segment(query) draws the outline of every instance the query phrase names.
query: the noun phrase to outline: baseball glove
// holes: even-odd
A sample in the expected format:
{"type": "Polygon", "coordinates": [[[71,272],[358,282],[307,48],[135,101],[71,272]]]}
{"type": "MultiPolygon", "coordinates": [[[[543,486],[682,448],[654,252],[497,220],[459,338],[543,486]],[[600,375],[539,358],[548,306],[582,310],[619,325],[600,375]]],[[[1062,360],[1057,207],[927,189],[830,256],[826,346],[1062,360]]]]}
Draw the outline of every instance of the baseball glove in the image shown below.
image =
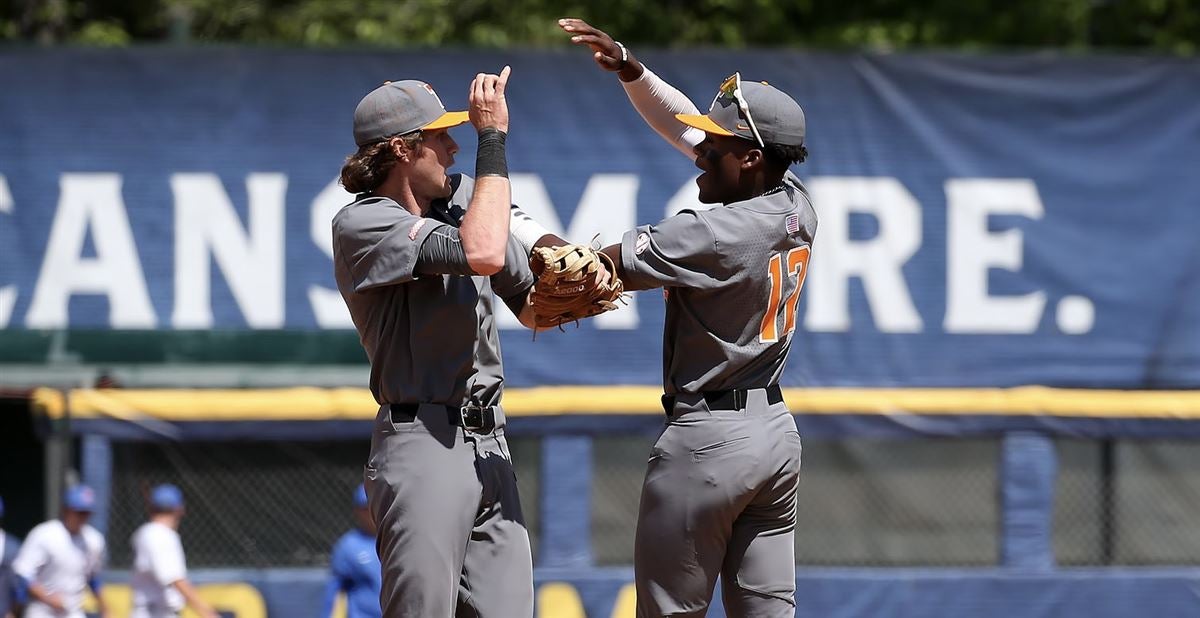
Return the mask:
{"type": "Polygon", "coordinates": [[[536,327],[556,327],[617,308],[616,302],[623,299],[624,288],[610,257],[587,246],[573,244],[556,247],[541,247],[534,249],[531,258],[531,268],[538,277],[530,296],[536,327]]]}

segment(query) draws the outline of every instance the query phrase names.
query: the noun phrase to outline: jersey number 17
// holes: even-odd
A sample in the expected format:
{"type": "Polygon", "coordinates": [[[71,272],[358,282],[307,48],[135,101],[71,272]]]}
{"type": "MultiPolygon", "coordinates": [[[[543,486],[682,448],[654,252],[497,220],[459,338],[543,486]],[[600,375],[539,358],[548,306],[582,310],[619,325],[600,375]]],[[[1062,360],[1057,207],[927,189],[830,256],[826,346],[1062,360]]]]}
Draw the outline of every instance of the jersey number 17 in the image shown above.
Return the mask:
{"type": "Polygon", "coordinates": [[[760,333],[760,341],[766,343],[779,341],[778,321],[783,318],[782,336],[786,337],[792,333],[796,326],[797,303],[807,274],[810,251],[808,245],[789,250],[785,253],[776,253],[771,256],[768,263],[769,278],[771,282],[769,302],[763,318],[760,333]],[[792,274],[795,274],[795,285],[781,308],[780,303],[786,285],[792,282],[792,274]]]}

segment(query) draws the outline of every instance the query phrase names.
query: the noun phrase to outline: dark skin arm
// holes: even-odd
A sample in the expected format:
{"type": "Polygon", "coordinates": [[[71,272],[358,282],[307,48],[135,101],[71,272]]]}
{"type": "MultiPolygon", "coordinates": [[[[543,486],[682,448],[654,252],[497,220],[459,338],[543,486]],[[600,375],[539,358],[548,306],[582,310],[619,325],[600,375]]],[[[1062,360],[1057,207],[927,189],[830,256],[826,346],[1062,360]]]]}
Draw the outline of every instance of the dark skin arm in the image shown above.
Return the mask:
{"type": "MultiPolygon", "coordinates": [[[[631,51],[626,48],[627,57],[623,65],[621,48],[611,36],[580,19],[574,18],[564,18],[557,21],[560,28],[570,35],[573,43],[589,47],[593,52],[593,58],[601,69],[611,72],[616,72],[619,79],[624,82],[634,81],[643,75],[644,68],[631,51]]],[[[622,262],[620,244],[614,244],[600,250],[611,258],[616,268],[616,274],[625,284],[625,290],[634,291],[651,288],[632,286],[626,276],[626,272],[622,262]]],[[[540,239],[538,246],[542,246],[540,239]]]]}
{"type": "MultiPolygon", "coordinates": [[[[573,18],[565,18],[558,21],[559,26],[566,32],[572,35],[571,42],[587,46],[593,50],[593,58],[602,69],[617,73],[619,79],[626,82],[635,80],[643,74],[644,68],[632,53],[627,51],[627,58],[622,65],[622,50],[609,35],[579,19],[573,18]]],[[[620,244],[615,244],[600,250],[611,258],[616,268],[616,272],[609,275],[615,275],[623,280],[625,272],[621,262],[620,244]]],[[[534,244],[534,248],[543,247],[562,246],[571,243],[554,234],[545,234],[534,244]]],[[[649,288],[632,287],[626,282],[625,289],[631,291],[649,288]]]]}
{"type": "Polygon", "coordinates": [[[620,47],[611,36],[580,19],[574,18],[563,18],[558,21],[558,25],[571,36],[571,42],[588,46],[593,52],[593,58],[600,67],[604,70],[617,73],[620,80],[624,82],[634,81],[642,75],[644,68],[631,51],[626,48],[627,59],[622,67],[622,55],[620,47]]]}
{"type": "Polygon", "coordinates": [[[658,286],[645,287],[633,284],[626,276],[627,272],[622,262],[621,251],[621,244],[614,244],[602,249],[601,252],[611,258],[616,269],[617,276],[622,280],[626,291],[637,291],[651,289],[658,286]]]}

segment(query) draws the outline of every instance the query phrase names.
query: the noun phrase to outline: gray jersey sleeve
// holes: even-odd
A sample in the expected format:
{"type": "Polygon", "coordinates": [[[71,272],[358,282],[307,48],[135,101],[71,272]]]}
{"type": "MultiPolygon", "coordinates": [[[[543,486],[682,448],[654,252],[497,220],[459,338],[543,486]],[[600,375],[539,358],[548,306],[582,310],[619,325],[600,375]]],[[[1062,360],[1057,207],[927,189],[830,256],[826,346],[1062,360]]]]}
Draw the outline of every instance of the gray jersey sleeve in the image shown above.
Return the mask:
{"type": "Polygon", "coordinates": [[[491,277],[491,284],[494,292],[507,302],[512,299],[523,296],[534,283],[534,276],[529,265],[528,255],[524,251],[524,247],[511,236],[506,248],[505,262],[503,269],[491,277]]]}
{"type": "Polygon", "coordinates": [[[475,275],[469,265],[461,241],[459,230],[448,225],[444,225],[429,234],[419,250],[414,272],[424,275],[438,275],[442,274],[461,275],[475,275]]]}
{"type": "Polygon", "coordinates": [[[361,292],[382,286],[406,283],[415,278],[418,253],[428,236],[436,230],[450,227],[433,220],[413,215],[391,200],[382,198],[366,200],[352,205],[338,212],[333,224],[335,253],[351,274],[354,291],[361,292]]]}
{"type": "Polygon", "coordinates": [[[635,288],[678,287],[705,289],[717,287],[731,275],[731,269],[718,250],[716,237],[702,213],[685,209],[677,215],[666,219],[657,224],[638,227],[625,233],[621,243],[621,256],[626,278],[635,288]]]}
{"type": "MultiPolygon", "coordinates": [[[[429,234],[418,255],[415,271],[423,275],[436,275],[445,274],[469,276],[475,275],[468,263],[462,246],[458,229],[450,226],[444,226],[429,234]]],[[[511,237],[506,249],[504,269],[490,278],[493,290],[515,314],[519,314],[525,300],[525,295],[532,286],[534,278],[522,245],[511,237]]]]}

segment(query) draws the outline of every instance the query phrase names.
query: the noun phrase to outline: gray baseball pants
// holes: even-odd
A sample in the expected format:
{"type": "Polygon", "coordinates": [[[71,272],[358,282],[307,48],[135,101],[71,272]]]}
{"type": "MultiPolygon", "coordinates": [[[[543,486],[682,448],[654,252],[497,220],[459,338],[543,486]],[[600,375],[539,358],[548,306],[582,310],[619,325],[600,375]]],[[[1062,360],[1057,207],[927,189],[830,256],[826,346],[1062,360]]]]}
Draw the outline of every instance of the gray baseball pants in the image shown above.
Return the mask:
{"type": "Polygon", "coordinates": [[[801,448],[795,421],[782,402],[770,405],[764,389],[749,390],[744,407],[734,410],[711,410],[703,397],[683,395],[675,400],[673,412],[651,452],[642,491],[635,543],[635,578],[638,618],[703,617],[707,612],[718,575],[722,575],[724,608],[729,618],[795,616],[795,572],[794,541],[801,448]]]}
{"type": "Polygon", "coordinates": [[[533,616],[534,599],[531,552],[500,412],[495,431],[481,436],[450,424],[446,406],[422,404],[413,413],[397,415],[384,405],[376,419],[365,480],[371,512],[378,526],[377,550],[382,566],[381,608],[384,618],[517,618],[533,616]]]}

